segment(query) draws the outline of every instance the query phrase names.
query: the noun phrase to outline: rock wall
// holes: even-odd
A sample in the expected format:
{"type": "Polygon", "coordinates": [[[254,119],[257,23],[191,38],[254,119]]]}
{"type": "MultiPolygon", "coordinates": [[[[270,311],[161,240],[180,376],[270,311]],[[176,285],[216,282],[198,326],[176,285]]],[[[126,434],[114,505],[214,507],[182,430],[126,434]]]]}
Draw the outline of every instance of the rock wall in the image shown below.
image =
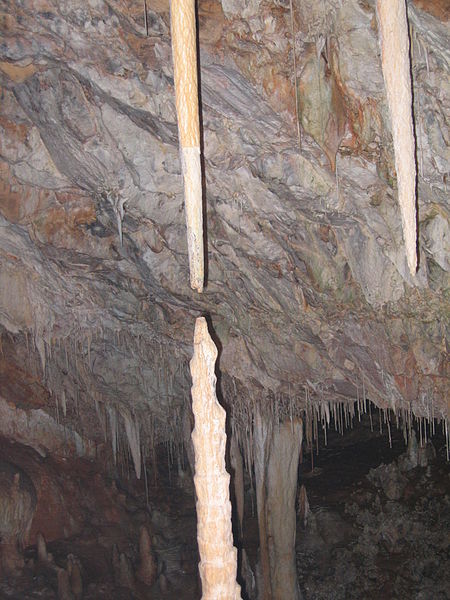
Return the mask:
{"type": "MultiPolygon", "coordinates": [[[[321,3],[254,0],[199,1],[200,71],[208,257],[206,291],[200,299],[189,289],[181,171],[178,154],[168,7],[166,0],[148,3],[146,32],[142,1],[67,0],[60,2],[3,0],[1,7],[0,108],[0,320],[5,344],[11,344],[15,352],[0,359],[10,387],[11,378],[37,380],[47,393],[46,411],[57,398],[66,425],[99,442],[107,425],[106,406],[137,419],[146,448],[153,438],[174,439],[180,431],[189,386],[187,372],[193,315],[210,313],[221,347],[220,368],[230,404],[286,396],[301,408],[310,401],[351,401],[363,393],[383,408],[411,410],[419,416],[448,418],[448,349],[445,330],[448,323],[448,151],[449,73],[448,12],[442,2],[407,2],[411,30],[414,107],[418,170],[419,272],[414,280],[408,274],[398,206],[391,134],[381,69],[374,1],[328,0],[321,3]]],[[[35,397],[25,393],[21,409],[30,409],[35,397]]]]}

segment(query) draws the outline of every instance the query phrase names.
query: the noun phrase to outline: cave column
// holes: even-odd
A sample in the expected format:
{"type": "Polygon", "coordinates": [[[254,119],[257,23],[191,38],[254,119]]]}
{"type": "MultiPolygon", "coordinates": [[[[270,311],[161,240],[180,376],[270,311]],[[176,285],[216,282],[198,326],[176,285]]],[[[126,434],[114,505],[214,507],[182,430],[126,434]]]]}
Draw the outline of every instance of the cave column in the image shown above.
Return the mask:
{"type": "Polygon", "coordinates": [[[296,513],[295,504],[297,489],[298,467],[302,438],[302,420],[287,421],[276,425],[271,425],[271,415],[263,415],[257,405],[254,417],[253,446],[256,488],[258,521],[260,548],[259,600],[297,600],[301,597],[297,581],[295,551],[296,527],[296,513]]]}
{"type": "Polygon", "coordinates": [[[295,548],[296,532],[296,511],[295,504],[297,491],[298,469],[299,458],[302,439],[302,424],[300,420],[282,422],[273,428],[271,448],[267,466],[266,485],[267,496],[265,508],[266,512],[267,534],[269,542],[269,553],[272,600],[297,600],[301,597],[297,581],[295,548]]]}

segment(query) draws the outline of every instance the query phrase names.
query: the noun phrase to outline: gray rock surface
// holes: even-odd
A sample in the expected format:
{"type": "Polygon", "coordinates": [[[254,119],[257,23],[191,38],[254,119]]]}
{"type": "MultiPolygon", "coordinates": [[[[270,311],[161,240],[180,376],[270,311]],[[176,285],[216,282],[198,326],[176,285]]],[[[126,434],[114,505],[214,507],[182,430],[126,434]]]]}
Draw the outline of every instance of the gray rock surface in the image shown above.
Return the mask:
{"type": "MultiPolygon", "coordinates": [[[[307,393],[312,401],[352,401],[362,390],[382,408],[409,409],[422,416],[448,417],[448,250],[449,80],[448,23],[436,17],[432,2],[407,3],[412,30],[415,113],[419,165],[418,196],[420,269],[414,281],[407,272],[396,193],[391,136],[382,81],[373,1],[336,0],[307,4],[294,1],[292,16],[287,2],[199,1],[200,64],[207,217],[208,277],[206,292],[200,297],[189,289],[181,171],[178,155],[167,1],[148,3],[148,37],[145,32],[142,1],[2,1],[0,144],[0,322],[9,353],[4,370],[22,382],[36,376],[48,395],[41,405],[64,405],[65,424],[98,441],[109,427],[105,407],[116,412],[121,430],[125,411],[139,418],[144,444],[179,437],[190,386],[186,363],[191,356],[194,316],[209,313],[221,347],[221,387],[230,405],[256,398],[288,396],[301,411],[307,393]],[[301,115],[301,149],[297,140],[295,90],[298,84],[299,106],[317,109],[301,115]],[[297,73],[293,72],[291,16],[294,24],[297,73]]],[[[33,395],[26,385],[19,400],[29,408],[33,395]]]]}

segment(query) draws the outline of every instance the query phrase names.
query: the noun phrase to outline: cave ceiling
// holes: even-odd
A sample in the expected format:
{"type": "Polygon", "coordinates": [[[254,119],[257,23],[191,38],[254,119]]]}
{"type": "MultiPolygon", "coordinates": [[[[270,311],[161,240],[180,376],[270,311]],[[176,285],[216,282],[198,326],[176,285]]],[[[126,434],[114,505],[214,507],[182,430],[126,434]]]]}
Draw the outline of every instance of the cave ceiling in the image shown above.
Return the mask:
{"type": "Polygon", "coordinates": [[[3,351],[0,374],[4,434],[20,436],[8,420],[33,416],[42,427],[56,427],[55,414],[72,428],[74,445],[102,438],[98,423],[117,412],[141,423],[141,433],[167,440],[183,427],[183,411],[189,403],[189,372],[195,316],[207,314],[219,348],[220,385],[227,405],[286,396],[300,404],[306,400],[351,402],[364,393],[381,408],[412,410],[418,416],[448,417],[449,215],[448,205],[450,85],[449,9],[446,1],[409,1],[418,179],[419,269],[414,278],[409,274],[402,237],[390,124],[381,69],[374,1],[370,0],[292,0],[248,0],[198,0],[202,126],[207,240],[207,285],[202,295],[190,290],[181,169],[179,158],[167,0],[147,0],[147,28],[142,0],[1,0],[0,115],[0,317],[3,351]]]}

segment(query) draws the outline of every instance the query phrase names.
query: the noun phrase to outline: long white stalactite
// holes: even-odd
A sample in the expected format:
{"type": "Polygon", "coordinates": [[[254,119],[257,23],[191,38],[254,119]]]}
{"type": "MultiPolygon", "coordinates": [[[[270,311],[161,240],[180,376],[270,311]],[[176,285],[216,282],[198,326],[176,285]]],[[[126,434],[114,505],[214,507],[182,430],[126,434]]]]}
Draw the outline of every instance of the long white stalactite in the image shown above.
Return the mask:
{"type": "Polygon", "coordinates": [[[233,544],[231,520],[231,503],[229,497],[229,489],[230,477],[226,470],[225,463],[226,438],[225,427],[226,413],[216,399],[216,378],[214,369],[217,356],[217,350],[209,334],[206,320],[200,316],[196,321],[194,336],[194,353],[190,366],[193,383],[192,390],[192,405],[195,421],[195,427],[192,433],[195,456],[195,473],[194,480],[197,497],[197,535],[200,557],[199,571],[202,583],[202,600],[241,600],[240,586],[236,583],[237,569],[237,551],[233,544]]]}
{"type": "Polygon", "coordinates": [[[203,289],[204,281],[204,252],[203,231],[202,186],[200,151],[200,136],[198,90],[196,32],[195,7],[195,0],[171,0],[171,29],[175,90],[181,161],[184,180],[184,193],[190,275],[190,281],[191,287],[200,293],[203,289]]]}
{"type": "Polygon", "coordinates": [[[412,112],[411,70],[410,59],[410,48],[405,0],[377,0],[377,9],[382,59],[382,67],[389,109],[391,118],[399,201],[407,260],[410,272],[414,276],[417,269],[416,182],[415,142],[412,112]]]}

